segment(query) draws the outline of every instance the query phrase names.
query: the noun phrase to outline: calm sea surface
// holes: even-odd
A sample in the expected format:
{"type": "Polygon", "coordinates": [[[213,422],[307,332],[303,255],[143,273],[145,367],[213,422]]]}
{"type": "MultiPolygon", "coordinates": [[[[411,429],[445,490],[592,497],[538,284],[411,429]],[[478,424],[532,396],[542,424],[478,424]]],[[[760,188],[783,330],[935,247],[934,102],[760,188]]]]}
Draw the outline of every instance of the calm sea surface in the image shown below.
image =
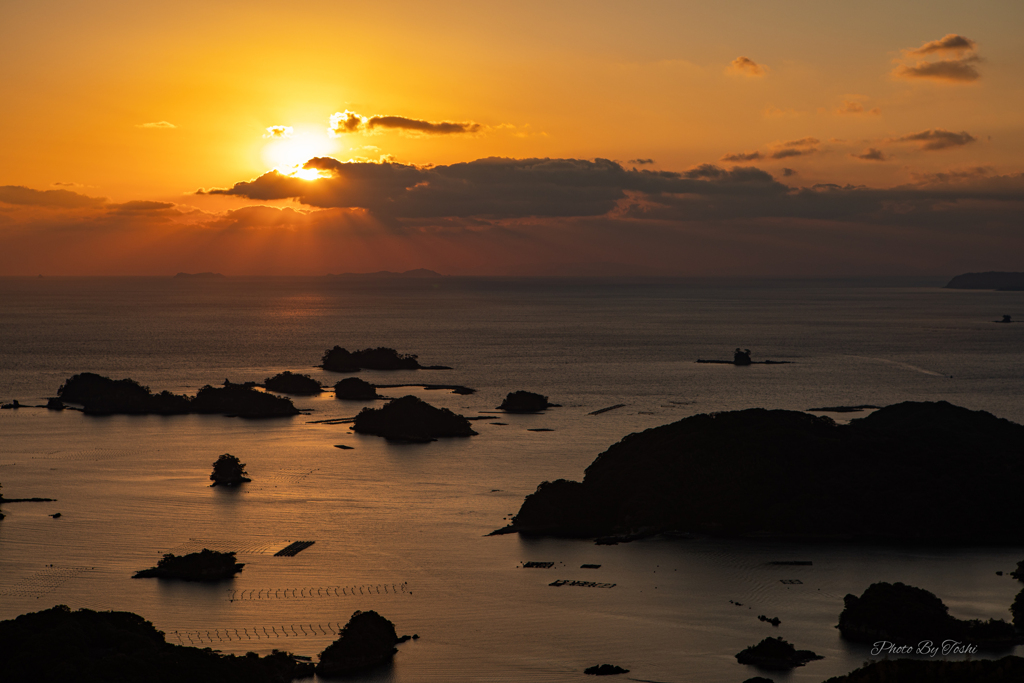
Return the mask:
{"type": "Polygon", "coordinates": [[[284,370],[310,374],[328,385],[344,377],[315,368],[325,348],[389,346],[452,370],[359,373],[371,383],[458,383],[478,390],[467,396],[415,388],[381,390],[389,396],[412,394],[471,417],[480,436],[403,446],[312,421],[352,416],[365,404],[321,398],[292,397],[309,415],[260,422],[217,416],[91,416],[31,408],[0,411],[0,482],[7,497],[52,497],[58,502],[5,504],[0,530],[0,620],[57,605],[136,611],[166,633],[169,641],[238,653],[279,649],[316,656],[355,610],[375,609],[418,640],[402,644],[392,666],[367,678],[382,681],[584,681],[583,668],[606,662],[627,667],[636,681],[735,683],[762,672],[737,664],[734,653],[773,634],[826,657],[786,674],[771,674],[776,681],[817,681],[852,670],[871,658],[867,647],[843,642],[835,628],[844,597],[880,580],[907,582],[938,594],[958,618],[1004,618],[1020,584],[1004,575],[1024,557],[1024,548],[935,549],[656,539],[609,547],[578,541],[488,537],[544,479],[579,478],[596,455],[627,434],[703,412],[760,407],[803,410],[824,406],[944,400],[1024,423],[1024,324],[993,324],[1006,313],[1024,322],[1024,292],[943,291],[941,281],[604,283],[592,281],[453,279],[386,285],[324,279],[0,279],[0,400],[42,405],[69,376],[84,371],[137,380],[157,392],[193,393],[205,384],[262,380],[284,370]],[[231,582],[211,586],[129,578],[167,553],[203,549],[234,550],[246,569],[231,582]],[[208,478],[215,458],[226,451],[241,458],[254,482],[238,490],[211,489],[208,478]],[[562,406],[537,416],[493,414],[506,393],[521,389],[541,392],[562,406]],[[790,365],[739,367],[693,363],[698,358],[729,358],[736,346],[790,365]],[[272,553],[298,539],[316,543],[290,559],[272,553]],[[556,579],[594,581],[598,587],[550,587],[556,579]],[[813,560],[813,566],[772,566],[778,560],[813,560]],[[527,561],[555,562],[551,569],[524,569],[527,561]],[[782,619],[778,629],[757,620],[759,614],[782,619]]]}

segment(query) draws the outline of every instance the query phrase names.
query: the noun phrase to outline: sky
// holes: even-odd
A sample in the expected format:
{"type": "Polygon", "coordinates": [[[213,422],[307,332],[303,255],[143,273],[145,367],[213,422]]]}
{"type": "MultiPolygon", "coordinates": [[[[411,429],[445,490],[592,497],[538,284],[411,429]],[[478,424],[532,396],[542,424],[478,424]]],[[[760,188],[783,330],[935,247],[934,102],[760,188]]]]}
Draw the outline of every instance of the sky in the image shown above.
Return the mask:
{"type": "Polygon", "coordinates": [[[972,271],[1024,269],[1024,2],[847,2],[789,0],[770,2],[410,2],[163,2],[37,0],[0,6],[0,275],[158,275],[210,271],[233,275],[304,275],[426,268],[448,275],[554,275],[609,274],[800,277],[953,274],[972,271]]]}

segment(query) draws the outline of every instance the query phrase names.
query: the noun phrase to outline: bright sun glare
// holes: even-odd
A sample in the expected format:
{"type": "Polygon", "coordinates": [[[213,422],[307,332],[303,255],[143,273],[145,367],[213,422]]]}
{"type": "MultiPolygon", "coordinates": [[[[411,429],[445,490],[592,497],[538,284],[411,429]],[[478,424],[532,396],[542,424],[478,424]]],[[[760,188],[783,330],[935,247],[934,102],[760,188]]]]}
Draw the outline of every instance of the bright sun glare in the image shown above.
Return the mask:
{"type": "Polygon", "coordinates": [[[307,180],[319,178],[319,172],[315,169],[303,169],[302,165],[311,158],[330,155],[335,151],[336,142],[329,138],[326,132],[296,131],[285,137],[274,137],[265,143],[262,150],[262,158],[265,163],[282,173],[307,180]]]}

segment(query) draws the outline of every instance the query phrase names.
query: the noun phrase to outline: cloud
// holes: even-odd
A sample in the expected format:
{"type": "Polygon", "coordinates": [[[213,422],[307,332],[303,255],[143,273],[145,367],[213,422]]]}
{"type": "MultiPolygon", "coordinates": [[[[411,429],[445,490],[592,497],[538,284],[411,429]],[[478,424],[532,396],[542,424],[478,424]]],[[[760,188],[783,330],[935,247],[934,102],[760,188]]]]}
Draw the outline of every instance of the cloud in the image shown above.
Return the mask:
{"type": "Polygon", "coordinates": [[[174,129],[178,127],[170,122],[164,121],[159,121],[157,122],[150,122],[141,124],[137,124],[136,127],[142,128],[157,129],[174,129]]]}
{"type": "Polygon", "coordinates": [[[948,34],[941,39],[924,43],[921,47],[907,50],[907,54],[918,56],[925,56],[934,53],[938,53],[951,52],[955,54],[960,54],[966,52],[973,52],[976,48],[976,43],[967,37],[955,34],[948,34]]]}
{"type": "Polygon", "coordinates": [[[385,115],[363,116],[348,110],[337,112],[330,117],[330,133],[335,136],[358,132],[371,133],[378,129],[392,129],[426,135],[472,134],[483,130],[481,124],[473,122],[433,122],[405,117],[385,115]]]}
{"type": "Polygon", "coordinates": [[[900,78],[914,79],[918,78],[929,79],[947,82],[971,82],[980,78],[980,74],[971,63],[978,61],[978,58],[966,58],[955,60],[943,60],[932,62],[920,62],[912,66],[900,65],[893,71],[893,75],[900,78]]]}
{"type": "Polygon", "coordinates": [[[636,165],[650,165],[655,163],[655,159],[645,158],[639,158],[635,159],[629,160],[629,163],[636,165]]]}
{"type": "Polygon", "coordinates": [[[820,140],[812,137],[807,137],[801,139],[783,142],[779,146],[786,148],[790,148],[811,147],[820,144],[820,140]]]}
{"type": "Polygon", "coordinates": [[[785,167],[781,169],[784,177],[790,177],[795,175],[799,175],[797,171],[791,168],[785,168],[785,167]]]}
{"type": "Polygon", "coordinates": [[[329,176],[315,181],[305,181],[272,171],[251,181],[238,182],[232,188],[207,190],[200,193],[230,195],[262,200],[291,198],[313,207],[361,208],[387,218],[404,219],[449,216],[498,218],[552,216],[592,216],[608,214],[633,193],[648,196],[677,193],[716,195],[743,192],[785,192],[787,188],[759,169],[739,168],[727,170],[708,164],[683,172],[628,170],[611,160],[485,158],[471,162],[426,168],[393,163],[345,163],[326,156],[309,160],[306,166],[329,176]]]}
{"type": "Polygon", "coordinates": [[[807,149],[795,149],[789,148],[787,149],[781,149],[776,151],[771,154],[770,158],[776,160],[796,157],[811,154],[817,151],[815,148],[807,149]]]}
{"type": "Polygon", "coordinates": [[[912,79],[927,79],[948,83],[968,83],[979,79],[980,75],[974,65],[982,60],[977,53],[975,41],[957,34],[947,34],[943,38],[925,43],[917,48],[903,50],[901,58],[896,60],[898,66],[891,72],[895,78],[912,79]],[[933,61],[922,59],[914,61],[910,58],[930,57],[931,56],[944,57],[933,61]]]}
{"type": "Polygon", "coordinates": [[[744,56],[740,56],[732,61],[728,70],[731,73],[751,77],[764,77],[770,69],[765,65],[759,64],[744,56]]]}
{"type": "Polygon", "coordinates": [[[267,194],[295,196],[305,207],[250,206],[217,213],[161,202],[140,201],[114,204],[70,192],[62,196],[22,187],[0,189],[3,197],[20,201],[0,205],[0,272],[13,275],[60,274],[150,274],[215,271],[231,274],[320,274],[345,271],[404,270],[421,267],[454,274],[501,274],[516,265],[579,262],[634,263],[656,272],[683,275],[741,275],[928,274],[986,269],[1010,270],[1024,247],[1019,217],[1024,213],[1024,174],[996,176],[988,169],[967,168],[918,178],[913,184],[884,188],[822,183],[811,187],[788,187],[756,167],[726,168],[706,163],[681,172],[631,170],[602,159],[490,159],[426,168],[393,164],[346,164],[324,157],[314,163],[332,177],[309,182],[268,174],[229,194],[247,196],[258,186],[267,194]],[[68,195],[76,198],[70,209],[60,206],[68,195]],[[345,196],[344,183],[359,184],[345,196]]]}
{"type": "Polygon", "coordinates": [[[761,152],[757,151],[753,151],[755,152],[727,154],[721,158],[722,161],[735,162],[745,162],[757,160],[764,158],[761,152]]]}
{"type": "Polygon", "coordinates": [[[941,129],[932,129],[890,140],[894,142],[922,142],[921,149],[931,151],[941,150],[966,145],[974,142],[978,139],[965,131],[957,133],[941,129]]]}
{"type": "Polygon", "coordinates": [[[266,131],[262,137],[265,138],[290,138],[293,134],[293,127],[280,125],[266,127],[266,131]]]}
{"type": "Polygon", "coordinates": [[[9,186],[0,186],[0,203],[16,205],[44,207],[77,208],[92,207],[102,205],[106,200],[102,198],[94,198],[67,190],[49,190],[43,191],[31,189],[23,186],[9,186]]]}
{"type": "Polygon", "coordinates": [[[870,148],[860,154],[850,154],[851,157],[863,160],[872,161],[885,161],[888,159],[881,150],[874,148],[870,148]]]}
{"type": "Polygon", "coordinates": [[[924,174],[911,172],[911,177],[918,183],[923,185],[957,183],[972,181],[976,181],[990,176],[994,170],[991,167],[979,166],[978,167],[934,173],[928,173],[924,174]]]}
{"type": "Polygon", "coordinates": [[[874,115],[881,115],[881,110],[876,107],[869,110],[859,101],[850,99],[852,100],[843,100],[841,106],[836,109],[834,113],[841,115],[859,115],[863,114],[874,115]]]}

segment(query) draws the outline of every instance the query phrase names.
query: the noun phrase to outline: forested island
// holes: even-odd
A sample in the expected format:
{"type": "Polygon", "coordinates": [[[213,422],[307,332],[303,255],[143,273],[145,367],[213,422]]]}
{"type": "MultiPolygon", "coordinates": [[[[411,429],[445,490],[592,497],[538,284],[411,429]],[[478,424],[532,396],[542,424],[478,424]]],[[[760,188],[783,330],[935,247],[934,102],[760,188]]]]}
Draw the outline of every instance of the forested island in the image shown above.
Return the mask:
{"type": "Polygon", "coordinates": [[[437,408],[413,396],[410,395],[390,401],[380,408],[363,408],[355,418],[353,430],[360,433],[382,436],[390,440],[419,443],[432,441],[439,437],[472,436],[478,434],[471,428],[468,419],[445,408],[437,408]]]}
{"type": "Polygon", "coordinates": [[[321,359],[321,367],[325,370],[335,372],[348,373],[357,372],[362,369],[380,370],[431,369],[452,369],[446,366],[422,366],[418,361],[417,354],[400,354],[395,349],[384,347],[368,348],[351,352],[346,349],[336,345],[331,349],[326,350],[321,359]]]}
{"type": "Polygon", "coordinates": [[[841,426],[831,419],[793,411],[755,409],[696,415],[674,423],[629,435],[603,453],[587,468],[582,482],[563,480],[541,483],[536,492],[528,496],[508,527],[498,532],[583,537],[623,534],[633,538],[677,529],[712,535],[973,544],[1024,542],[1024,495],[1023,426],[981,411],[973,411],[944,402],[907,402],[879,409],[870,415],[841,426]]]}
{"type": "Polygon", "coordinates": [[[226,380],[223,387],[203,386],[194,397],[175,394],[165,390],[155,395],[150,389],[129,378],[115,380],[93,373],[86,372],[72,376],[58,389],[57,398],[60,403],[81,404],[85,413],[97,415],[120,414],[148,414],[169,415],[194,413],[221,414],[245,417],[280,417],[300,414],[289,399],[259,391],[249,384],[236,384],[226,380]]]}

